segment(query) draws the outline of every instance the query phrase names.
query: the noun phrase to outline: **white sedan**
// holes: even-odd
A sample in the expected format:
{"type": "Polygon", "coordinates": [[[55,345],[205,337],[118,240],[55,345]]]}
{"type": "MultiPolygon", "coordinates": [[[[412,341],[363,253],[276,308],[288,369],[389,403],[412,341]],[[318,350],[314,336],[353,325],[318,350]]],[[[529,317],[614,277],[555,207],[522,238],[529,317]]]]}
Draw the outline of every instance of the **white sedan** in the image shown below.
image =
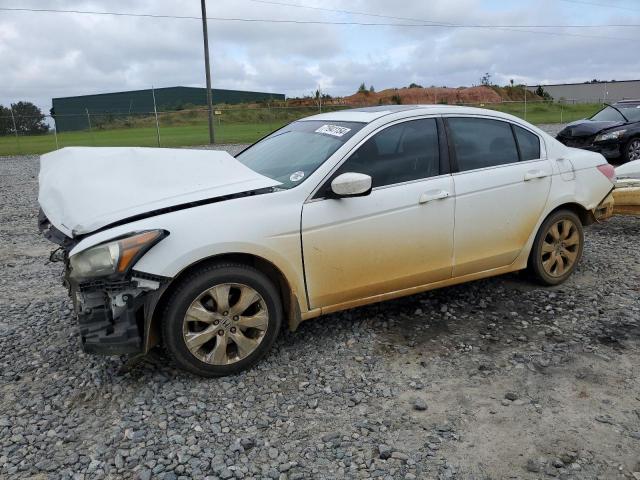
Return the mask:
{"type": "Polygon", "coordinates": [[[583,226],[610,217],[614,170],[600,154],[569,148],[525,121],[494,111],[457,106],[379,106],[321,114],[288,124],[234,157],[222,151],[131,148],[67,148],[42,156],[40,176],[40,227],[46,237],[62,246],[51,257],[65,262],[65,281],[75,305],[84,351],[107,354],[144,353],[161,342],[178,366],[202,376],[224,376],[250,367],[266,354],[284,323],[294,331],[301,321],[345,309],[528,268],[536,280],[548,286],[564,282],[575,269],[583,250],[583,226]]]}

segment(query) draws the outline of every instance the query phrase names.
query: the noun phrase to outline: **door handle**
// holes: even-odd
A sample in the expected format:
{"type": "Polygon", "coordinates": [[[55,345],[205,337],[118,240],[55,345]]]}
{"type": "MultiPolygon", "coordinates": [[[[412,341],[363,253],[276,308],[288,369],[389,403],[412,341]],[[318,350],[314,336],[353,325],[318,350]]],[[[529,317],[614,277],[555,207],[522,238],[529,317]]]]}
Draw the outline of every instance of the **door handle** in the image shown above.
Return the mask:
{"type": "Polygon", "coordinates": [[[542,170],[533,170],[526,172],[524,177],[524,181],[529,181],[531,180],[544,178],[548,176],[548,173],[542,170]]]}
{"type": "Polygon", "coordinates": [[[422,204],[427,203],[431,201],[442,199],[449,197],[450,193],[444,190],[439,190],[435,191],[431,191],[422,193],[419,198],[419,203],[422,204]]]}

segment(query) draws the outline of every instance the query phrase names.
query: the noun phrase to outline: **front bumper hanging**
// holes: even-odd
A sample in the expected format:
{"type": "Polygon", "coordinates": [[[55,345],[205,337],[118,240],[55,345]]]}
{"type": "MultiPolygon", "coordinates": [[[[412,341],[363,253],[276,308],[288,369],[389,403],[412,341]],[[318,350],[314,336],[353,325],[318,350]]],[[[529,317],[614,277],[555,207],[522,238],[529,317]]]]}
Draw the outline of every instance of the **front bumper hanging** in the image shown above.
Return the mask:
{"type": "Polygon", "coordinates": [[[76,312],[79,325],[83,350],[88,353],[110,355],[138,353],[142,351],[142,339],[141,330],[137,321],[137,313],[144,305],[140,300],[129,297],[126,304],[117,317],[113,316],[112,310],[107,302],[78,310],[76,312]]]}
{"type": "Polygon", "coordinates": [[[75,283],[65,274],[66,281],[80,328],[82,348],[86,353],[109,355],[132,354],[143,353],[145,349],[145,330],[150,311],[149,306],[155,304],[158,295],[167,279],[140,273],[137,277],[135,271],[130,280],[118,282],[108,282],[98,281],[75,283]]]}

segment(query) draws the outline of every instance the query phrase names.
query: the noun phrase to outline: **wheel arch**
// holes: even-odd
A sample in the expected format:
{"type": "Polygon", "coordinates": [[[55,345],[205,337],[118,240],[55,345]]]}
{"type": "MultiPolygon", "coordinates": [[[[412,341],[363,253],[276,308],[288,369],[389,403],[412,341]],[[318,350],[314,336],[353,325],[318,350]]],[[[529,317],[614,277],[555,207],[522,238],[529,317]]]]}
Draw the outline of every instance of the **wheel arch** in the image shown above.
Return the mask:
{"type": "Polygon", "coordinates": [[[552,215],[558,211],[563,210],[568,210],[577,215],[580,221],[583,226],[589,226],[597,221],[592,211],[591,211],[579,203],[568,201],[557,205],[547,212],[545,216],[540,218],[538,223],[521,254],[515,262],[520,262],[523,268],[529,267],[533,250],[534,243],[539,231],[546,220],[552,215]]]}
{"type": "Polygon", "coordinates": [[[299,302],[289,282],[283,272],[271,262],[257,255],[245,253],[224,253],[201,259],[193,263],[184,269],[169,282],[158,294],[153,305],[149,305],[145,314],[145,326],[143,352],[147,352],[154,346],[161,343],[161,331],[160,324],[165,306],[173,290],[180,281],[194,271],[210,265],[222,263],[236,263],[252,266],[267,276],[274,284],[278,290],[288,325],[290,330],[294,331],[302,320],[299,302]]]}
{"type": "Polygon", "coordinates": [[[591,210],[589,210],[582,205],[578,203],[574,202],[569,202],[558,205],[550,211],[548,213],[543,220],[540,225],[550,216],[556,212],[560,210],[567,210],[571,211],[577,215],[581,222],[583,226],[588,226],[596,222],[595,216],[591,210]]]}

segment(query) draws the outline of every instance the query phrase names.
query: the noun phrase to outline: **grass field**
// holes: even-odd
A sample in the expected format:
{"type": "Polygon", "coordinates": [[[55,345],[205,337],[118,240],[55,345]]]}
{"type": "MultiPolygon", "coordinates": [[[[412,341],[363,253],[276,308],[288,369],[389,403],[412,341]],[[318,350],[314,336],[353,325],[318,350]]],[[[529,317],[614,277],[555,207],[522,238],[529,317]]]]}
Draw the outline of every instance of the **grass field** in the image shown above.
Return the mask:
{"type": "MultiPolygon", "coordinates": [[[[567,105],[555,103],[527,103],[527,109],[526,120],[531,123],[536,124],[542,124],[565,123],[589,117],[602,108],[601,104],[579,104],[567,105]]],[[[511,114],[521,118],[525,118],[524,109],[524,103],[520,102],[516,103],[488,104],[483,107],[511,114]]]]}
{"type": "MultiPolygon", "coordinates": [[[[145,116],[141,118],[106,122],[90,131],[80,131],[60,133],[57,137],[57,144],[59,148],[67,146],[150,146],[154,147],[158,145],[154,117],[145,116]]],[[[313,109],[303,109],[275,111],[243,109],[223,113],[223,121],[216,122],[216,142],[221,144],[230,143],[251,143],[287,123],[296,119],[315,113],[313,109]]],[[[208,127],[205,114],[201,111],[181,111],[164,114],[160,117],[160,146],[169,147],[203,145],[208,143],[208,127]]],[[[546,103],[528,103],[526,119],[535,124],[567,122],[590,116],[602,107],[596,104],[587,104],[565,105],[546,103]]],[[[56,149],[56,139],[53,133],[43,135],[23,136],[0,136],[0,155],[42,154],[56,149]]],[[[480,106],[500,111],[524,118],[524,103],[481,104],[480,106]]]]}
{"type": "MultiPolygon", "coordinates": [[[[98,130],[89,132],[85,131],[69,132],[58,134],[58,148],[69,146],[145,146],[154,147],[158,146],[155,126],[98,130]]],[[[6,136],[0,137],[0,156],[6,155],[37,154],[45,153],[56,149],[56,141],[53,133],[44,135],[21,136],[17,139],[13,136],[6,136]]],[[[224,144],[233,143],[251,143],[283,125],[284,123],[238,124],[215,126],[216,142],[224,144]]],[[[160,132],[160,146],[167,147],[202,145],[209,143],[208,126],[207,122],[198,124],[163,127],[160,132]]]]}

